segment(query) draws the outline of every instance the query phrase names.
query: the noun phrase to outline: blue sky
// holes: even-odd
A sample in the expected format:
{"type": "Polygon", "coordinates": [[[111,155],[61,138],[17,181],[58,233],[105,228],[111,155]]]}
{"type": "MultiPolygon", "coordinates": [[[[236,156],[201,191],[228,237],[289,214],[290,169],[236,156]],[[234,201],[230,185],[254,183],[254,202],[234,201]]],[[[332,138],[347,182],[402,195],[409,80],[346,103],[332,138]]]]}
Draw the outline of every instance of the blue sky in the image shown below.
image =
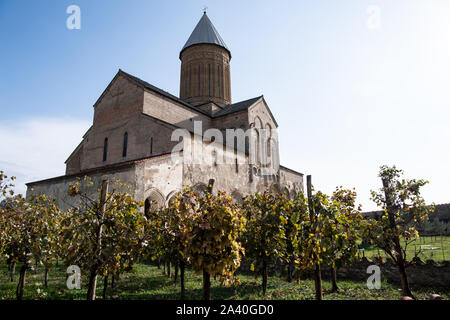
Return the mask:
{"type": "Polygon", "coordinates": [[[208,5],[208,15],[231,50],[232,97],[235,102],[263,94],[279,124],[281,164],[312,176],[315,187],[329,193],[337,186],[355,187],[366,210],[376,209],[369,199],[369,191],[380,186],[377,176],[379,165],[395,164],[406,171],[407,176],[431,180],[423,192],[427,202],[449,203],[450,159],[450,0],[389,0],[241,1],[156,1],[136,0],[128,1],[0,0],[0,168],[18,177],[17,190],[23,192],[25,182],[63,174],[65,160],[78,143],[92,121],[94,103],[120,68],[178,96],[180,60],[179,52],[201,16],[203,7],[208,5]],[[73,3],[81,8],[81,30],[67,30],[66,25],[66,8],[73,3]],[[368,23],[374,17],[369,8],[379,8],[379,28],[369,28],[368,23]]]}

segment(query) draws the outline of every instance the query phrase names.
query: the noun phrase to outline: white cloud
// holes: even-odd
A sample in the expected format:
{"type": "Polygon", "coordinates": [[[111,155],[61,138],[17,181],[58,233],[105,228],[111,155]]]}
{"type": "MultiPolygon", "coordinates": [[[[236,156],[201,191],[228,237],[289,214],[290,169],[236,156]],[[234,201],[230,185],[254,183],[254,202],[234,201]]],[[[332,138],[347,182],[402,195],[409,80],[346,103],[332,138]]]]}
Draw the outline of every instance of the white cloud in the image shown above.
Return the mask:
{"type": "Polygon", "coordinates": [[[65,166],[64,162],[75,148],[81,141],[83,135],[91,125],[90,121],[77,119],[61,118],[34,118],[30,119],[22,119],[12,122],[0,122],[0,170],[4,170],[7,175],[17,177],[15,190],[19,193],[25,193],[26,189],[25,183],[57,176],[65,175],[65,166]]]}

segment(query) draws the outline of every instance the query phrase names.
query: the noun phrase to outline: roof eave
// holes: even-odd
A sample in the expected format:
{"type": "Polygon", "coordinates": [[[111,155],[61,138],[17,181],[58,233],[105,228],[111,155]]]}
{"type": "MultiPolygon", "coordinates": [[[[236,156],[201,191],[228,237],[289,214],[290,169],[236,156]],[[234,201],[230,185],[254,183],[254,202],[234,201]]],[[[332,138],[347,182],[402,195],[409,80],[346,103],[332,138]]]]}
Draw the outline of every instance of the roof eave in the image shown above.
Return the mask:
{"type": "Polygon", "coordinates": [[[181,60],[182,53],[187,49],[195,46],[204,45],[211,45],[219,47],[225,50],[230,55],[230,61],[232,57],[231,52],[228,48],[225,47],[215,43],[203,42],[199,42],[201,43],[195,43],[185,47],[180,51],[179,58],[181,60]]]}

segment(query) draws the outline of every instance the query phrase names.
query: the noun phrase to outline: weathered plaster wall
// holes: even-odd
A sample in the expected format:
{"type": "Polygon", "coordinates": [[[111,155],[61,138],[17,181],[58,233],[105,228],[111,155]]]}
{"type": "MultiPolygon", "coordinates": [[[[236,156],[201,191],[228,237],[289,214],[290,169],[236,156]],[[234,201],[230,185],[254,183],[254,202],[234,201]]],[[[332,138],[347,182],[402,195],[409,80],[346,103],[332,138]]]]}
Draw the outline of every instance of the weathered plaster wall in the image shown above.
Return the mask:
{"type": "Polygon", "coordinates": [[[136,178],[137,183],[136,194],[136,198],[141,201],[145,201],[154,192],[159,193],[164,199],[164,203],[167,203],[171,196],[182,189],[182,163],[172,160],[171,155],[165,155],[148,159],[137,164],[136,169],[136,178]]]}
{"type": "Polygon", "coordinates": [[[304,191],[303,184],[303,175],[302,175],[291,170],[283,167],[280,167],[280,185],[282,189],[281,191],[284,192],[286,187],[289,192],[289,195],[292,196],[298,193],[300,193],[304,191]]]}
{"type": "MultiPolygon", "coordinates": [[[[78,198],[70,197],[67,193],[69,185],[78,181],[77,178],[83,179],[84,175],[77,175],[65,176],[42,181],[40,182],[28,184],[28,187],[26,196],[29,198],[35,195],[46,195],[57,200],[60,209],[66,210],[77,204],[79,200],[78,198]]],[[[92,179],[94,186],[85,190],[93,197],[97,199],[98,195],[97,189],[100,188],[102,180],[106,178],[110,181],[119,180],[129,186],[129,192],[134,194],[136,188],[135,169],[134,165],[130,165],[120,168],[115,168],[111,170],[100,170],[87,174],[92,179]]]]}

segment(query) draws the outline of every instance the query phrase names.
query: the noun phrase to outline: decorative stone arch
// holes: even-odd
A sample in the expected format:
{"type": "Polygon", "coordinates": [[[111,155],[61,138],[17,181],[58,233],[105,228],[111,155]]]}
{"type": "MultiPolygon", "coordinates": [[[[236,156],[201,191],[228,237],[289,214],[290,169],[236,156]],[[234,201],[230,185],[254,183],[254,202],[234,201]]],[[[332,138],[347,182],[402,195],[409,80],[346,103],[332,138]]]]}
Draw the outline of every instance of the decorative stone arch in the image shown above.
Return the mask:
{"type": "Polygon", "coordinates": [[[283,195],[287,196],[290,200],[291,196],[291,194],[287,186],[285,187],[284,187],[282,191],[283,195]]]}
{"type": "Polygon", "coordinates": [[[179,190],[175,190],[173,191],[172,191],[167,195],[165,203],[166,207],[168,207],[171,202],[176,199],[176,197],[179,192],[179,190]]]}
{"type": "Polygon", "coordinates": [[[202,183],[198,183],[194,185],[192,189],[193,191],[198,193],[201,194],[205,194],[208,190],[208,186],[206,184],[202,183]]]}
{"type": "Polygon", "coordinates": [[[269,155],[272,161],[272,167],[274,167],[275,169],[277,162],[278,164],[278,140],[273,137],[272,137],[268,139],[268,141],[269,155]]]}
{"type": "Polygon", "coordinates": [[[301,190],[298,184],[296,182],[293,187],[292,193],[293,191],[294,195],[295,197],[296,195],[301,193],[301,190]]]}
{"type": "Polygon", "coordinates": [[[258,165],[260,165],[261,157],[261,139],[260,130],[257,128],[253,128],[252,131],[252,142],[251,155],[253,164],[258,165]]]}
{"type": "Polygon", "coordinates": [[[260,139],[261,139],[261,148],[264,149],[263,153],[265,156],[270,158],[272,153],[272,128],[270,124],[266,123],[264,128],[261,133],[262,135],[260,139]]]}
{"type": "Polygon", "coordinates": [[[254,127],[259,129],[263,128],[263,124],[262,126],[263,123],[260,118],[261,117],[257,116],[254,119],[253,124],[254,122],[254,127]]]}
{"type": "Polygon", "coordinates": [[[279,193],[280,191],[280,186],[277,184],[272,184],[269,188],[269,190],[271,190],[276,193],[279,193]]]}
{"type": "Polygon", "coordinates": [[[231,193],[231,196],[234,202],[237,203],[242,203],[243,201],[243,197],[241,193],[239,191],[235,190],[231,193]]]}
{"type": "Polygon", "coordinates": [[[165,198],[161,192],[157,189],[152,187],[145,192],[146,197],[145,198],[145,207],[144,211],[147,215],[149,211],[151,209],[160,209],[164,207],[165,203],[165,198]]]}

